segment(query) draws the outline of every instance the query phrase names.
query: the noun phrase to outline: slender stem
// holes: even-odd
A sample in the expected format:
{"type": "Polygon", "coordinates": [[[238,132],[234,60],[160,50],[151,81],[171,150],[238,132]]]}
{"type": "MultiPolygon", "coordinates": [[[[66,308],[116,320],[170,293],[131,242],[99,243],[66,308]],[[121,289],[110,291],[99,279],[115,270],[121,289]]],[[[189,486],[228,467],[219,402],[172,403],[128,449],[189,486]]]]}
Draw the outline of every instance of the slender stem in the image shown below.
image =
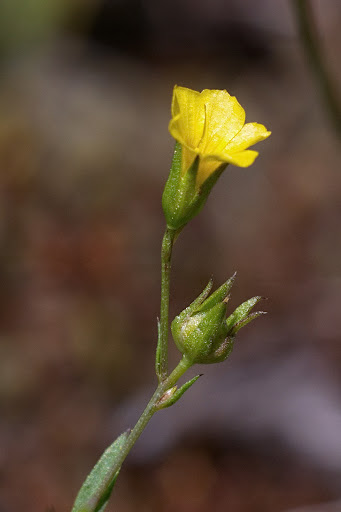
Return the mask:
{"type": "Polygon", "coordinates": [[[156,372],[160,382],[164,381],[167,377],[168,371],[168,328],[169,306],[170,284],[171,258],[173,245],[177,231],[167,228],[163,237],[161,253],[161,299],[160,314],[159,333],[158,348],[156,362],[156,372]]]}
{"type": "Polygon", "coordinates": [[[157,409],[156,405],[165,392],[173,386],[192,364],[184,355],[179,363],[168,377],[168,327],[171,263],[172,249],[177,231],[169,228],[167,228],[163,237],[161,253],[161,299],[160,318],[159,337],[157,363],[159,380],[159,384],[153,395],[135,426],[130,433],[122,451],[121,455],[116,464],[118,470],[127,455],[139,437],[149,421],[157,409]]]}
{"type": "Polygon", "coordinates": [[[323,96],[330,119],[335,129],[339,136],[341,135],[341,105],[338,100],[334,85],[324,63],[324,58],[322,52],[316,23],[310,0],[293,0],[293,6],[296,13],[297,21],[302,41],[313,71],[315,74],[317,82],[323,96]]]}
{"type": "Polygon", "coordinates": [[[192,365],[192,364],[184,355],[179,363],[169,376],[162,382],[158,386],[149,402],[140,417],[135,426],[131,431],[121,451],[120,456],[116,459],[115,464],[110,470],[96,495],[90,499],[84,512],[94,510],[98,497],[102,495],[114,478],[131,449],[142,433],[149,421],[157,410],[157,404],[160,399],[168,389],[174,386],[179,379],[192,365]]]}
{"type": "Polygon", "coordinates": [[[158,403],[168,389],[172,388],[183,374],[193,365],[184,355],[179,363],[168,377],[168,327],[169,305],[170,281],[171,259],[173,244],[178,231],[167,228],[163,238],[161,254],[161,310],[160,315],[158,343],[156,359],[156,372],[159,380],[159,384],[150,400],[136,424],[129,434],[114,464],[110,469],[97,489],[96,494],[91,497],[82,512],[90,512],[97,509],[98,503],[98,497],[103,496],[116,477],[121,466],[131,449],[158,408],[158,403]]]}
{"type": "Polygon", "coordinates": [[[188,369],[193,364],[184,356],[183,356],[176,368],[172,372],[163,382],[159,384],[156,390],[141,416],[129,436],[124,450],[128,453],[139,437],[149,421],[157,409],[156,404],[168,389],[174,386],[179,379],[188,369]]]}

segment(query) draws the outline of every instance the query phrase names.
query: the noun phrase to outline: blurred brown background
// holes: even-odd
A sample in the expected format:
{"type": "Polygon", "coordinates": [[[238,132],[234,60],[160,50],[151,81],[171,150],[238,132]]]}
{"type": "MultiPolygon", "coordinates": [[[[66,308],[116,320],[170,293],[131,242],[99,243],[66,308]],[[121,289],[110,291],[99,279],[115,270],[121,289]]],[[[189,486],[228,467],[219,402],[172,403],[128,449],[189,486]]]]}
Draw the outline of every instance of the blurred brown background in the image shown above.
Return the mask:
{"type": "MultiPolygon", "coordinates": [[[[292,3],[267,0],[160,0],[2,0],[0,7],[0,337],[0,512],[68,511],[85,476],[106,446],[123,430],[134,424],[155,384],[154,357],[159,297],[159,250],[164,225],[160,201],[174,145],[167,128],[173,84],[197,88],[222,88],[237,96],[249,120],[265,124],[274,134],[258,147],[261,155],[251,169],[227,168],[203,211],[183,232],[174,249],[171,315],[183,309],[213,275],[217,285],[238,270],[231,306],[257,294],[270,297],[265,306],[270,314],[241,332],[231,359],[219,366],[199,368],[204,375],[177,405],[156,415],[125,463],[107,511],[178,512],[279,512],[340,499],[341,453],[341,241],[340,237],[341,197],[340,139],[333,126],[300,40],[292,3]]],[[[340,34],[341,4],[337,0],[312,1],[326,65],[336,84],[341,102],[340,34]]],[[[175,364],[180,356],[172,346],[170,363],[175,364]]]]}

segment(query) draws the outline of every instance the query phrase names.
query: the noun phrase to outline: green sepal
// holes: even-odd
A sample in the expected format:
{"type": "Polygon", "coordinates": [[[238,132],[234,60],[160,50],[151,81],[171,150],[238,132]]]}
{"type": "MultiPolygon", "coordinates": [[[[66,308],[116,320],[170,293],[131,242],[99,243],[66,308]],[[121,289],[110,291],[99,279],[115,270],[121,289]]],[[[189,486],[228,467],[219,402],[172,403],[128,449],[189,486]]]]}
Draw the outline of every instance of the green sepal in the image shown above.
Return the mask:
{"type": "Polygon", "coordinates": [[[213,284],[213,280],[212,277],[204,289],[198,297],[184,310],[174,319],[173,323],[176,324],[181,324],[183,320],[191,315],[195,312],[196,312],[198,308],[205,300],[208,296],[212,288],[213,284]]]}
{"type": "Polygon", "coordinates": [[[236,273],[212,294],[208,296],[212,287],[212,281],[210,281],[204,290],[194,302],[174,319],[171,326],[174,341],[178,348],[188,359],[194,363],[204,364],[223,361],[228,355],[232,349],[231,344],[231,336],[228,338],[228,331],[226,325],[226,313],[229,294],[235,279],[236,273]]]}
{"type": "Polygon", "coordinates": [[[220,302],[226,301],[228,294],[232,287],[235,279],[236,274],[235,272],[231,278],[230,278],[219,288],[210,296],[209,295],[213,285],[213,279],[211,278],[205,288],[197,298],[184,310],[175,318],[173,322],[174,326],[181,325],[185,318],[190,316],[198,312],[203,312],[211,308],[220,302]]]}
{"type": "MultiPolygon", "coordinates": [[[[234,312],[227,318],[226,323],[227,331],[230,336],[235,334],[234,328],[241,322],[246,319],[252,309],[259,301],[264,298],[260,296],[256,296],[241,304],[240,306],[236,308],[234,312]]],[[[239,327],[240,328],[243,326],[239,327]]]]}
{"type": "MultiPolygon", "coordinates": [[[[199,155],[194,160],[192,164],[183,176],[181,176],[180,185],[179,207],[185,212],[189,205],[191,205],[196,195],[196,184],[199,165],[199,155]]],[[[187,223],[193,215],[189,212],[188,212],[185,218],[190,217],[186,221],[187,223]]]]}
{"type": "Polygon", "coordinates": [[[175,386],[166,392],[161,398],[157,404],[157,410],[169,407],[176,403],[181,397],[202,375],[202,374],[196,376],[187,382],[178,389],[177,390],[177,386],[175,386]]]}
{"type": "Polygon", "coordinates": [[[233,285],[236,276],[235,272],[231,278],[230,278],[214,292],[196,309],[196,312],[202,312],[206,311],[211,308],[215,305],[227,299],[230,291],[233,285]]]}
{"type": "Polygon", "coordinates": [[[215,351],[215,345],[221,341],[221,337],[222,325],[225,329],[224,319],[225,319],[227,305],[221,301],[209,310],[204,312],[197,313],[193,316],[189,317],[181,329],[180,337],[181,341],[180,346],[177,342],[178,338],[172,324],[172,330],[174,339],[179,348],[187,357],[191,362],[200,364],[204,363],[208,355],[215,351]]]}
{"type": "Polygon", "coordinates": [[[165,186],[162,198],[162,205],[168,227],[177,230],[181,228],[200,212],[204,205],[212,188],[228,164],[222,163],[199,187],[197,183],[197,178],[200,162],[200,157],[196,156],[191,166],[186,172],[182,172],[182,147],[180,143],[176,142],[169,176],[165,186]]]}
{"type": "Polygon", "coordinates": [[[234,336],[241,328],[245,326],[252,321],[257,318],[267,313],[263,311],[257,311],[259,312],[255,312],[249,315],[239,322],[232,328],[232,333],[230,333],[234,336]]]}
{"type": "Polygon", "coordinates": [[[230,337],[226,337],[223,341],[213,353],[207,356],[205,360],[205,364],[210,364],[222,362],[226,360],[231,353],[233,349],[234,343],[234,337],[232,336],[228,336],[230,337]]]}
{"type": "Polygon", "coordinates": [[[193,201],[192,208],[192,213],[190,219],[197,215],[201,211],[204,206],[213,187],[223,172],[226,168],[228,164],[224,163],[218,167],[204,182],[200,187],[193,201]]]}
{"type": "Polygon", "coordinates": [[[165,186],[162,198],[162,205],[166,219],[168,228],[177,230],[185,225],[192,217],[192,209],[191,205],[197,192],[196,187],[196,181],[199,164],[199,157],[195,158],[190,168],[182,175],[182,147],[180,143],[176,142],[174,152],[170,173],[165,186]]]}
{"type": "MultiPolygon", "coordinates": [[[[200,317],[200,329],[195,329],[193,331],[190,335],[195,339],[200,338],[207,340],[211,339],[210,340],[214,339],[217,333],[220,332],[224,318],[225,318],[227,306],[225,302],[220,302],[207,311],[202,312],[195,314],[194,318],[200,317]],[[201,331],[198,333],[197,331],[201,331]]],[[[203,347],[205,351],[207,347],[208,343],[206,342],[203,347]]]]}
{"type": "Polygon", "coordinates": [[[176,196],[177,191],[179,184],[181,176],[181,172],[182,150],[181,145],[176,141],[175,145],[172,161],[170,172],[167,180],[163,194],[162,203],[172,201],[176,196]]]}
{"type": "Polygon", "coordinates": [[[116,481],[120,468],[113,473],[118,458],[126,442],[129,431],[120,435],[104,452],[84,482],[77,496],[71,512],[103,512],[109,499],[116,481]]]}

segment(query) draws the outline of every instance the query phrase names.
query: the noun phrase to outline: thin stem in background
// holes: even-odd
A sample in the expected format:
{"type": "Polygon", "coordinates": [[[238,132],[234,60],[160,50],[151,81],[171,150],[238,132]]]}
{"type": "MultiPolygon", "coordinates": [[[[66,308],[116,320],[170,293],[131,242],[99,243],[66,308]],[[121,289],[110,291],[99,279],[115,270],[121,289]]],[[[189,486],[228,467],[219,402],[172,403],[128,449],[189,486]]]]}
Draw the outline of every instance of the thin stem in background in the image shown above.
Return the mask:
{"type": "Polygon", "coordinates": [[[325,103],[326,108],[331,122],[338,135],[341,136],[341,105],[338,100],[335,87],[325,65],[316,23],[310,0],[293,0],[293,6],[295,11],[300,34],[305,51],[309,60],[325,103]]]}

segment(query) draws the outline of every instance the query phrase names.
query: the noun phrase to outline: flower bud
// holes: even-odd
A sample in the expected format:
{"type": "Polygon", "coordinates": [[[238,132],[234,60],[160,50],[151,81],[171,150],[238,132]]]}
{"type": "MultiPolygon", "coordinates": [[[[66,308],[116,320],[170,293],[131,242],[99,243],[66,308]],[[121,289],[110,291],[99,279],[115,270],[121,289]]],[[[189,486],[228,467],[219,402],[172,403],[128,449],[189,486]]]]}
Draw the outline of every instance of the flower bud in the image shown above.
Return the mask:
{"type": "Polygon", "coordinates": [[[174,319],[171,326],[173,337],[176,344],[179,349],[188,359],[194,363],[210,363],[216,362],[216,358],[223,360],[228,355],[229,349],[229,340],[227,340],[226,314],[228,297],[229,290],[231,289],[235,276],[233,276],[212,294],[208,296],[212,288],[213,282],[210,281],[200,296],[187,308],[174,319]]]}
{"type": "Polygon", "coordinates": [[[259,312],[249,315],[251,310],[262,297],[255,297],[245,302],[240,306],[226,319],[227,304],[229,299],[229,293],[235,278],[234,274],[230,279],[209,296],[213,284],[211,280],[197,299],[173,320],[171,327],[174,340],[178,348],[192,363],[207,364],[224,361],[232,351],[235,336],[239,329],[264,312],[259,312]]]}

